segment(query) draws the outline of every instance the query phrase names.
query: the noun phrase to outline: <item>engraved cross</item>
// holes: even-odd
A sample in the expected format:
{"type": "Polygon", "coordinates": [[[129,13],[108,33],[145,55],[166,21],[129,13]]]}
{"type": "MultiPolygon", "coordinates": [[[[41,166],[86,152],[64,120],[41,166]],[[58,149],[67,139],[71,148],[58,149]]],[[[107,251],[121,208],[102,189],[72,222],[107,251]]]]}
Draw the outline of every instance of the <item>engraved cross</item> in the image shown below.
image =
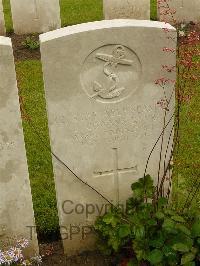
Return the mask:
{"type": "Polygon", "coordinates": [[[119,204],[119,174],[123,174],[130,173],[135,174],[138,172],[137,169],[137,165],[133,166],[135,167],[119,168],[118,161],[118,150],[117,148],[113,148],[113,170],[105,171],[99,171],[94,172],[94,177],[100,177],[112,175],[114,176],[114,186],[116,198],[116,203],[119,204]]]}

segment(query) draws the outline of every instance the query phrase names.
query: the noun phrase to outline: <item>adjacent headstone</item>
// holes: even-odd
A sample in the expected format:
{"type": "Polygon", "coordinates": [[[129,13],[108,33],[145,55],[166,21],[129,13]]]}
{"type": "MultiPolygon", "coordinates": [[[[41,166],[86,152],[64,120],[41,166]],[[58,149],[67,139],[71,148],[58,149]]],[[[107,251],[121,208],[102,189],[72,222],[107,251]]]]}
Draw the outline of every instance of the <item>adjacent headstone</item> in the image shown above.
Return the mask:
{"type": "Polygon", "coordinates": [[[11,7],[14,30],[15,34],[19,34],[36,33],[34,32],[40,33],[49,31],[54,30],[61,27],[60,12],[59,0],[50,0],[52,1],[46,0],[11,0],[11,7]]]}
{"type": "Polygon", "coordinates": [[[150,18],[150,0],[104,0],[103,3],[104,15],[105,19],[126,19],[124,18],[131,19],[136,19],[145,20],[143,19],[149,20],[150,18]]]}
{"type": "Polygon", "coordinates": [[[0,35],[5,35],[6,30],[5,29],[5,25],[4,16],[3,7],[2,0],[0,0],[0,35]]]}
{"type": "Polygon", "coordinates": [[[184,0],[167,0],[166,2],[162,2],[159,4],[158,2],[158,14],[159,20],[164,21],[165,21],[172,24],[181,23],[187,23],[191,22],[198,23],[200,22],[200,1],[198,0],[190,0],[192,1],[184,0]]]}
{"type": "Polygon", "coordinates": [[[20,112],[18,94],[14,64],[12,47],[10,38],[0,37],[0,152],[1,156],[0,163],[0,244],[1,248],[6,243],[11,243],[13,239],[25,238],[30,241],[30,245],[26,252],[27,255],[33,255],[38,254],[38,248],[36,232],[34,227],[35,225],[32,201],[30,185],[27,165],[20,112]]]}
{"type": "MultiPolygon", "coordinates": [[[[148,165],[147,171],[157,182],[161,146],[160,177],[164,171],[164,167],[169,160],[173,137],[174,85],[167,82],[164,89],[155,83],[156,79],[167,75],[161,65],[176,65],[176,54],[163,52],[164,47],[176,48],[176,32],[173,27],[165,23],[135,20],[105,20],[105,21],[82,24],[65,28],[52,32],[40,35],[42,61],[47,103],[50,134],[52,149],[55,154],[54,162],[54,171],[61,230],[66,254],[71,254],[94,246],[91,228],[97,216],[103,214],[108,208],[109,204],[105,198],[114,204],[124,203],[131,194],[131,184],[139,178],[143,177],[146,163],[152,148],[161,134],[165,123],[170,121],[164,133],[162,144],[160,138],[153,152],[148,165]],[[162,28],[166,27],[174,40],[168,39],[162,28]],[[166,103],[168,99],[167,111],[163,109],[159,102],[166,103]]],[[[168,73],[167,77],[175,80],[175,72],[168,73]]]]}

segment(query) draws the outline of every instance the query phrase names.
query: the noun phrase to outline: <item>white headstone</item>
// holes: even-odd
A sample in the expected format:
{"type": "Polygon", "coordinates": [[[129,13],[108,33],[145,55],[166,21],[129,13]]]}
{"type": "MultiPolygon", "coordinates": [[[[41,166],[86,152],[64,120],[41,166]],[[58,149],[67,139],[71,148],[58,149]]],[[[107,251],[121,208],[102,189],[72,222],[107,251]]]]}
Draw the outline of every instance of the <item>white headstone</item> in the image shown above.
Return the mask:
{"type": "Polygon", "coordinates": [[[136,19],[145,20],[143,19],[149,20],[150,18],[150,0],[103,0],[103,4],[104,14],[105,19],[126,19],[124,18],[131,19],[136,19]]]}
{"type": "Polygon", "coordinates": [[[14,238],[20,239],[22,237],[27,239],[30,241],[30,245],[25,254],[34,255],[38,253],[38,247],[35,229],[31,228],[35,225],[32,201],[30,185],[27,164],[20,113],[19,100],[17,87],[12,47],[10,38],[0,37],[0,152],[1,156],[0,165],[0,245],[2,248],[2,243],[9,241],[14,238]]]}
{"type": "MultiPolygon", "coordinates": [[[[122,203],[131,195],[131,184],[144,175],[144,171],[148,155],[163,129],[164,117],[166,112],[165,122],[169,120],[174,111],[174,85],[167,83],[164,94],[163,89],[155,84],[155,80],[166,75],[161,65],[176,65],[176,56],[173,52],[168,55],[163,51],[164,46],[175,48],[176,42],[166,37],[162,27],[167,27],[171,35],[176,39],[176,33],[173,27],[165,23],[136,20],[109,20],[72,26],[48,33],[40,35],[42,61],[45,85],[51,143],[53,151],[58,158],[54,158],[54,170],[61,230],[64,241],[65,253],[71,253],[93,247],[92,237],[85,237],[90,231],[86,226],[92,225],[99,214],[103,214],[108,204],[103,198],[75,177],[64,165],[65,164],[81,179],[115,204],[122,203]],[[171,99],[167,112],[162,109],[159,104],[164,98],[171,99]],[[88,206],[93,214],[87,215],[86,210],[88,206]]],[[[148,166],[148,171],[157,181],[161,142],[159,141],[153,153],[148,166]]],[[[166,150],[167,144],[173,123],[173,118],[167,127],[163,139],[163,154],[166,150]]],[[[171,138],[166,156],[168,162],[172,143],[171,138]]],[[[162,160],[160,174],[164,173],[164,164],[162,160]]],[[[168,74],[171,79],[175,79],[175,72],[168,74]]]]}
{"type": "Polygon", "coordinates": [[[3,7],[2,0],[0,0],[0,35],[5,35],[6,30],[5,29],[5,25],[4,16],[3,7]]]}
{"type": "Polygon", "coordinates": [[[192,1],[184,0],[168,0],[165,2],[160,4],[160,6],[158,3],[158,16],[160,20],[168,22],[172,24],[174,24],[174,19],[176,23],[187,23],[192,22],[199,23],[200,21],[200,1],[198,0],[190,0],[192,1]]]}
{"type": "Polygon", "coordinates": [[[11,7],[14,30],[15,34],[22,34],[33,33],[37,32],[40,33],[49,31],[54,30],[61,27],[60,12],[59,0],[50,0],[52,1],[46,0],[11,0],[11,7]]]}

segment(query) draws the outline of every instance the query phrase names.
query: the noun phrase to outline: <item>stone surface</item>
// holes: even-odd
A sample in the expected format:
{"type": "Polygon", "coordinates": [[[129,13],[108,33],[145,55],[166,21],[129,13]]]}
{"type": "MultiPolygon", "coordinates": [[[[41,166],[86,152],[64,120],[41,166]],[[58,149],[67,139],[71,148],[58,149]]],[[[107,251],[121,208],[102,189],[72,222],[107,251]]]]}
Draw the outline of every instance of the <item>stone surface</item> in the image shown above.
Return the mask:
{"type": "Polygon", "coordinates": [[[184,0],[168,0],[168,2],[161,4],[160,3],[160,9],[158,4],[158,16],[159,20],[165,21],[170,23],[172,24],[179,23],[187,23],[192,22],[199,23],[200,21],[200,1],[198,0],[190,0],[192,1],[184,0]],[[173,15],[166,15],[169,13],[168,10],[172,11],[173,15]],[[174,23],[174,19],[177,21],[174,23]],[[167,10],[167,14],[166,13],[167,10]]]}
{"type": "Polygon", "coordinates": [[[33,229],[32,240],[31,239],[30,228],[27,226],[35,226],[30,185],[24,143],[22,126],[20,114],[19,102],[14,63],[12,47],[10,38],[0,37],[0,152],[1,156],[0,165],[0,245],[2,248],[2,243],[11,243],[14,238],[20,239],[22,236],[30,241],[30,247],[26,251],[27,255],[34,255],[38,253],[37,237],[35,232],[33,229]]]}
{"type": "MultiPolygon", "coordinates": [[[[165,90],[155,84],[155,80],[166,75],[161,65],[176,65],[176,54],[163,52],[163,47],[170,47],[175,48],[176,42],[168,39],[162,28],[167,27],[171,36],[176,38],[176,33],[173,27],[165,23],[136,20],[110,20],[99,22],[89,23],[68,27],[52,32],[40,35],[42,61],[48,111],[49,126],[52,149],[56,156],[54,160],[54,170],[61,230],[66,254],[71,254],[94,246],[94,237],[88,235],[91,228],[85,227],[92,225],[99,214],[103,214],[110,204],[103,198],[105,197],[114,204],[123,203],[131,194],[131,184],[139,178],[143,176],[147,159],[152,148],[162,131],[164,121],[169,121],[173,114],[174,108],[174,85],[167,84],[165,90]],[[166,96],[170,101],[168,111],[164,111],[158,103],[164,101],[166,96]],[[69,169],[73,171],[83,182],[79,181],[69,169]],[[93,186],[93,190],[87,186],[93,186]]],[[[160,139],[150,159],[147,172],[157,180],[161,141],[160,139]]],[[[165,131],[163,139],[163,157],[166,153],[166,163],[169,159],[173,135],[173,118],[165,131]],[[171,132],[171,138],[166,149],[171,132]]],[[[164,163],[162,159],[160,170],[160,176],[164,170],[164,163]]],[[[175,79],[175,72],[168,74],[171,79],[175,79]]]]}
{"type": "Polygon", "coordinates": [[[105,19],[126,19],[124,18],[131,19],[138,19],[142,20],[146,19],[149,20],[150,18],[150,0],[103,0],[103,4],[104,14],[105,19]]]}
{"type": "Polygon", "coordinates": [[[59,0],[50,0],[52,1],[46,0],[11,0],[11,8],[13,21],[14,31],[17,34],[22,34],[38,32],[39,33],[50,31],[61,27],[60,15],[60,11],[59,0]]]}
{"type": "Polygon", "coordinates": [[[0,35],[5,35],[5,31],[6,33],[5,28],[5,23],[4,18],[3,7],[2,0],[0,0],[0,35]]]}

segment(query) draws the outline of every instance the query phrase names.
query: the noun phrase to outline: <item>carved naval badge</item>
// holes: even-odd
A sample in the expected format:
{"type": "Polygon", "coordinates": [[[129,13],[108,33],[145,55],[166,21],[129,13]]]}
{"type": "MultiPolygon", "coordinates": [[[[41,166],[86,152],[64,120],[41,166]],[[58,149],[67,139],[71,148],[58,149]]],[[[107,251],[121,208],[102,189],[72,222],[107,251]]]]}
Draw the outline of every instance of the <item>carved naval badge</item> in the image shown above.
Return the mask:
{"type": "Polygon", "coordinates": [[[120,87],[118,86],[119,82],[119,77],[113,70],[118,67],[118,64],[125,65],[132,65],[134,61],[125,59],[125,49],[123,46],[119,45],[114,48],[112,55],[103,54],[99,53],[96,54],[96,58],[97,58],[105,62],[103,69],[104,74],[106,75],[109,80],[113,81],[113,85],[111,85],[111,87],[104,88],[99,82],[95,81],[94,82],[93,88],[95,92],[95,94],[91,97],[95,97],[98,96],[104,99],[111,99],[117,97],[119,97],[125,88],[126,87],[120,87]]]}
{"type": "Polygon", "coordinates": [[[141,67],[140,62],[138,58],[135,53],[128,48],[122,45],[108,45],[102,47],[98,49],[88,56],[84,64],[83,70],[81,76],[81,80],[85,90],[89,97],[98,101],[103,102],[115,102],[120,101],[126,98],[137,89],[140,75],[141,71],[141,67]]]}

